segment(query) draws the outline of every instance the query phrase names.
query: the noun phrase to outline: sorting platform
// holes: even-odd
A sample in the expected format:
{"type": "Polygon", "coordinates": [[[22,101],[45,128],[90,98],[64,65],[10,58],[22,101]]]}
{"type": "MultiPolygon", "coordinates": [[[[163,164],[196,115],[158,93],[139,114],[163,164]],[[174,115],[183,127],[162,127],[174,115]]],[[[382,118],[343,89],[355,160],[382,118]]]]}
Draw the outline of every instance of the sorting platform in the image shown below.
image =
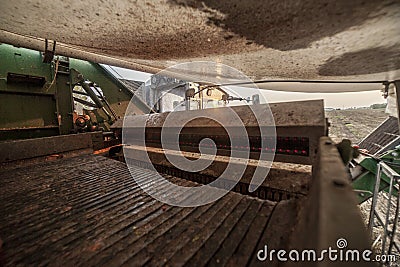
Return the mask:
{"type": "MultiPolygon", "coordinates": [[[[257,260],[256,252],[267,244],[272,247],[283,248],[287,246],[299,208],[300,199],[294,199],[278,202],[263,200],[233,192],[210,204],[193,208],[172,207],[153,199],[138,186],[124,163],[96,155],[81,155],[76,157],[51,160],[39,163],[20,165],[11,168],[3,168],[0,172],[0,236],[2,243],[0,265],[12,266],[17,265],[41,265],[92,266],[97,265],[118,266],[122,265],[137,266],[146,264],[150,266],[197,266],[212,265],[240,266],[266,264],[257,260]]],[[[134,172],[156,190],[165,190],[165,185],[153,183],[154,172],[138,167],[132,167],[134,172]]],[[[196,183],[168,175],[169,180],[182,185],[190,186],[196,183]]],[[[164,192],[171,195],[176,192],[164,192]]]]}

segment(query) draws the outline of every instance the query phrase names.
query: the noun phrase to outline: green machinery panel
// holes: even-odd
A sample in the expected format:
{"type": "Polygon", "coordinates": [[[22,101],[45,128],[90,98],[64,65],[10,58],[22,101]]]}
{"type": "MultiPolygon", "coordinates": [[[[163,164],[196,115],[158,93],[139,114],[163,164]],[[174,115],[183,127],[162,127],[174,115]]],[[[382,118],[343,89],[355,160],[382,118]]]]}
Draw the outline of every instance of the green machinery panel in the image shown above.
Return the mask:
{"type": "MultiPolygon", "coordinates": [[[[77,131],[74,121],[74,108],[72,75],[70,70],[75,69],[87,80],[97,85],[102,91],[111,109],[116,115],[116,120],[123,118],[128,104],[131,99],[135,104],[138,114],[150,113],[150,108],[138,98],[134,97],[132,92],[128,88],[105,69],[101,65],[81,60],[57,56],[49,63],[43,63],[43,53],[36,51],[5,44],[0,44],[0,140],[31,138],[73,133],[77,131]]],[[[108,129],[110,122],[103,112],[95,109],[92,113],[96,115],[98,123],[109,123],[103,128],[108,129]]]]}

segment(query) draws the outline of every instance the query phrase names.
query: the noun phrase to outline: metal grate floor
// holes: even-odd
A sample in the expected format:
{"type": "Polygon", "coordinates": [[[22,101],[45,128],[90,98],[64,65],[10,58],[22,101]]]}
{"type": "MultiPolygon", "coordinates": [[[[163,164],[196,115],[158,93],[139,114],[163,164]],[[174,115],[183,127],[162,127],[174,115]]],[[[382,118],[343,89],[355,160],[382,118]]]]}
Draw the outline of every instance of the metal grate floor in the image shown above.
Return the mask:
{"type": "MultiPolygon", "coordinates": [[[[172,207],[154,200],[141,190],[132,178],[125,164],[99,156],[86,155],[73,158],[51,161],[34,165],[0,171],[0,237],[3,243],[0,254],[0,265],[97,265],[118,266],[122,265],[137,266],[146,265],[193,266],[216,265],[239,266],[265,264],[257,261],[256,254],[267,243],[269,247],[282,248],[287,247],[288,239],[297,214],[299,200],[284,201],[277,203],[258,199],[232,192],[216,202],[204,206],[193,208],[172,207]]],[[[152,172],[138,167],[137,172],[140,177],[152,184],[152,172]]],[[[173,182],[188,186],[194,183],[170,176],[173,182]]],[[[162,190],[166,187],[160,184],[154,190],[162,190]]]]}

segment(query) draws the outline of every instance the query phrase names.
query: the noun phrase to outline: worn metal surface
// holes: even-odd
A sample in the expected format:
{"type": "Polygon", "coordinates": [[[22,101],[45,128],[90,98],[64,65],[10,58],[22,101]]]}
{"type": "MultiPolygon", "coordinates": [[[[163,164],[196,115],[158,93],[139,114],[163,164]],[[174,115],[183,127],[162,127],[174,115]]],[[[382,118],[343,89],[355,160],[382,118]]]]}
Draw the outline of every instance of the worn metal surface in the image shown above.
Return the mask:
{"type": "MultiPolygon", "coordinates": [[[[38,52],[26,49],[13,47],[1,43],[0,48],[1,67],[0,65],[0,90],[1,94],[0,101],[0,140],[10,139],[14,139],[19,137],[44,136],[59,134],[60,130],[57,117],[58,112],[56,94],[56,86],[49,86],[53,79],[54,65],[42,63],[42,55],[38,52]],[[46,84],[39,84],[27,78],[14,81],[11,79],[10,74],[18,75],[23,77],[32,76],[42,79],[46,84]]],[[[72,102],[68,99],[64,99],[64,105],[72,102]]],[[[60,112],[61,118],[68,117],[68,115],[60,112]]],[[[65,85],[61,85],[61,94],[63,94],[65,85]]],[[[72,105],[67,113],[72,113],[72,105]]],[[[69,126],[73,126],[72,119],[69,126]]]]}
{"type": "MultiPolygon", "coordinates": [[[[286,247],[289,235],[295,221],[299,200],[293,200],[287,209],[283,201],[277,208],[275,202],[263,201],[231,192],[216,202],[204,206],[193,208],[170,207],[152,199],[140,189],[131,176],[125,164],[99,156],[88,155],[38,164],[34,166],[0,171],[0,233],[0,237],[3,242],[1,257],[6,266],[19,265],[72,265],[76,266],[99,265],[116,266],[120,265],[181,266],[185,264],[190,266],[217,265],[224,263],[239,266],[243,266],[256,261],[256,248],[263,247],[266,240],[275,240],[280,247],[286,247]]],[[[152,172],[138,167],[134,172],[138,179],[143,179],[156,190],[166,190],[166,184],[152,184],[152,172]]],[[[164,176],[171,181],[186,186],[194,186],[194,183],[170,176],[164,176]]],[[[176,194],[169,190],[166,194],[176,194]]]]}
{"type": "Polygon", "coordinates": [[[100,145],[98,144],[103,142],[103,137],[101,132],[96,132],[94,133],[86,133],[66,135],[31,139],[6,141],[0,142],[0,163],[11,162],[45,156],[77,150],[88,149],[99,149],[100,145]]]}
{"type": "MultiPolygon", "coordinates": [[[[159,171],[161,173],[167,173],[188,180],[203,184],[208,184],[220,177],[226,169],[228,164],[235,165],[246,165],[245,170],[239,182],[233,189],[233,191],[248,195],[255,196],[262,199],[267,199],[273,201],[279,201],[294,198],[298,198],[307,195],[311,179],[311,166],[277,162],[273,163],[267,177],[256,191],[249,193],[249,185],[256,168],[268,168],[268,163],[256,160],[247,160],[238,158],[234,158],[223,156],[216,156],[212,163],[206,169],[196,172],[183,171],[171,164],[166,157],[168,154],[170,159],[178,154],[173,151],[150,147],[130,146],[124,148],[124,160],[130,164],[159,171]],[[152,164],[144,161],[143,156],[144,148],[152,164]]],[[[201,154],[182,151],[182,155],[186,158],[192,160],[199,160],[201,154]]],[[[233,181],[219,178],[222,188],[233,181]]]]}
{"type": "MultiPolygon", "coordinates": [[[[56,102],[56,116],[58,124],[59,130],[59,134],[63,135],[67,135],[75,132],[75,127],[73,113],[75,109],[72,90],[70,83],[71,79],[70,74],[70,63],[68,58],[59,58],[58,65],[54,70],[53,76],[55,94],[54,98],[56,102]]],[[[21,117],[27,116],[26,112],[21,112],[21,117]]],[[[29,106],[29,101],[25,105],[29,106]]]]}
{"type": "Polygon", "coordinates": [[[74,129],[73,114],[74,108],[71,89],[69,85],[69,59],[64,57],[59,57],[57,63],[54,61],[44,64],[42,55],[40,52],[4,44],[0,44],[0,55],[2,62],[0,69],[0,89],[1,93],[0,104],[0,140],[33,137],[41,137],[49,135],[64,134],[70,134],[74,129]]]}
{"type": "MultiPolygon", "coordinates": [[[[319,144],[319,151],[317,163],[313,170],[313,181],[311,185],[310,192],[306,200],[299,213],[298,222],[291,238],[290,245],[292,248],[305,249],[312,247],[320,251],[329,247],[337,248],[337,239],[344,238],[347,242],[347,248],[356,248],[361,251],[366,249],[370,249],[370,241],[358,207],[354,193],[349,182],[349,176],[345,169],[336,147],[328,137],[322,137],[319,144]]],[[[325,257],[324,261],[320,263],[323,266],[375,266],[374,262],[368,262],[364,261],[356,262],[330,261],[325,257]]],[[[308,265],[310,266],[319,266],[315,262],[308,265]]]]}
{"type": "Polygon", "coordinates": [[[359,145],[360,148],[368,150],[368,154],[369,153],[373,155],[378,153],[380,154],[385,152],[389,149],[393,149],[394,147],[386,148],[391,143],[395,141],[399,138],[399,129],[398,118],[390,116],[373,131],[360,142],[359,145]]]}
{"type": "MultiPolygon", "coordinates": [[[[0,29],[18,34],[57,40],[56,53],[68,49],[77,54],[81,51],[92,52],[121,59],[116,64],[133,67],[139,70],[155,72],[178,62],[197,60],[210,60],[223,63],[237,68],[254,79],[275,78],[332,79],[392,79],[399,78],[399,50],[400,38],[398,26],[400,10],[399,2],[391,0],[377,1],[332,1],[328,0],[286,1],[275,0],[271,1],[244,1],[238,0],[212,1],[180,0],[134,1],[122,0],[110,2],[97,0],[65,2],[60,0],[49,2],[35,0],[27,1],[5,1],[1,3],[0,29]]],[[[24,42],[3,32],[0,36],[0,41],[34,46],[38,49],[44,49],[44,40],[31,39],[24,42]]],[[[349,90],[348,86],[338,86],[332,90],[349,90]]],[[[110,61],[110,57],[101,57],[101,61],[110,61]]],[[[302,88],[307,91],[314,90],[311,86],[302,88]]],[[[294,90],[287,86],[284,90],[294,90]]]]}
{"type": "MultiPolygon", "coordinates": [[[[215,142],[218,149],[217,154],[230,156],[231,149],[242,149],[231,146],[228,136],[225,127],[235,132],[245,126],[248,136],[235,137],[249,140],[250,147],[248,147],[251,159],[258,159],[262,149],[270,153],[275,152],[275,161],[305,164],[311,164],[315,159],[319,137],[326,135],[323,105],[323,100],[314,100],[312,101],[304,101],[281,103],[277,103],[269,105],[239,106],[227,108],[221,108],[187,111],[177,111],[172,114],[187,122],[180,132],[179,139],[180,148],[185,151],[198,151],[200,141],[205,138],[210,138],[215,142]],[[225,120],[222,126],[214,120],[208,119],[232,110],[238,115],[240,120],[231,118],[225,120]],[[276,127],[276,148],[272,143],[269,136],[260,136],[260,128],[266,129],[270,135],[272,127],[276,127]],[[254,114],[258,115],[264,121],[258,121],[254,114]]],[[[164,124],[170,114],[168,111],[164,113],[126,117],[124,125],[119,121],[112,126],[118,128],[124,126],[125,137],[133,141],[135,136],[141,136],[145,121],[146,131],[146,146],[161,146],[161,130],[166,128],[164,124]]],[[[183,127],[177,121],[169,119],[168,127],[175,128],[183,127]]],[[[165,139],[175,143],[174,136],[164,135],[165,139]]],[[[144,140],[138,140],[139,144],[144,140]]]]}

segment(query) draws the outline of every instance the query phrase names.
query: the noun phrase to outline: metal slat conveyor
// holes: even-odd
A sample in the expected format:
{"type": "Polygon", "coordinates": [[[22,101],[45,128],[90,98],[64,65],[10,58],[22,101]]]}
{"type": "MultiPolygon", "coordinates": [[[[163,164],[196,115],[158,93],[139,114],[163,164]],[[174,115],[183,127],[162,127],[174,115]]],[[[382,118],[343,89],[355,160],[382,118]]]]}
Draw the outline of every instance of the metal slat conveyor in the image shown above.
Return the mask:
{"type": "MultiPolygon", "coordinates": [[[[288,243],[289,234],[295,221],[299,200],[282,201],[278,203],[259,199],[232,192],[214,203],[194,208],[185,208],[168,206],[151,198],[139,188],[125,164],[104,157],[93,155],[84,155],[71,158],[66,158],[12,168],[4,168],[0,172],[0,237],[3,242],[1,254],[1,263],[7,266],[16,265],[139,265],[148,264],[152,266],[163,265],[219,265],[224,264],[241,266],[259,264],[256,257],[256,252],[263,247],[267,239],[269,245],[281,248],[288,243]]],[[[156,190],[164,190],[168,187],[164,184],[154,184],[152,171],[138,167],[132,171],[156,190]]],[[[184,186],[196,185],[193,182],[166,175],[170,181],[184,186]]],[[[175,194],[167,190],[165,194],[175,194]]]]}

